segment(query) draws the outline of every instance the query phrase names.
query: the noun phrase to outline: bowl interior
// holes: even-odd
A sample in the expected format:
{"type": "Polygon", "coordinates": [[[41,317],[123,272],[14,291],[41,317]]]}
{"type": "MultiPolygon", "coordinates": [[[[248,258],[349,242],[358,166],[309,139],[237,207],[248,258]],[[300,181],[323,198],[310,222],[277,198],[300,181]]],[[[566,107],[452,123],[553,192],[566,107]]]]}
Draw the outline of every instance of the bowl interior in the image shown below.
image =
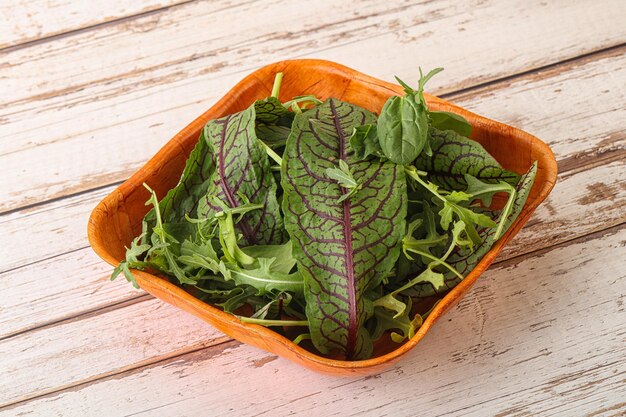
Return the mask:
{"type": "MultiPolygon", "coordinates": [[[[125,248],[141,230],[142,219],[149,208],[144,205],[149,196],[142,183],[148,183],[161,199],[178,181],[187,157],[197,142],[200,132],[206,121],[245,109],[257,99],[262,99],[270,95],[275,73],[284,72],[280,98],[283,102],[297,95],[313,94],[322,99],[333,97],[356,104],[377,113],[390,95],[402,95],[401,87],[368,76],[331,62],[316,60],[294,60],[269,65],[251,74],[238,84],[217,103],[175,136],[143,167],[106,198],[94,209],[88,225],[89,239],[96,253],[113,266],[124,258],[125,248]]],[[[204,319],[231,336],[285,357],[318,371],[334,374],[366,374],[376,372],[391,364],[416,344],[436,320],[468,290],[481,272],[485,270],[505,244],[521,227],[553,187],[556,177],[556,162],[550,148],[536,138],[518,129],[487,119],[433,96],[426,96],[430,109],[451,111],[463,115],[474,126],[472,138],[478,141],[506,168],[519,173],[525,173],[534,161],[538,161],[538,172],[531,192],[523,211],[514,224],[471,273],[438,304],[415,337],[403,345],[386,345],[378,348],[377,357],[364,361],[334,361],[309,352],[270,330],[260,326],[243,324],[233,317],[192,297],[183,290],[160,278],[144,272],[136,272],[140,286],[147,291],[204,319]]]]}

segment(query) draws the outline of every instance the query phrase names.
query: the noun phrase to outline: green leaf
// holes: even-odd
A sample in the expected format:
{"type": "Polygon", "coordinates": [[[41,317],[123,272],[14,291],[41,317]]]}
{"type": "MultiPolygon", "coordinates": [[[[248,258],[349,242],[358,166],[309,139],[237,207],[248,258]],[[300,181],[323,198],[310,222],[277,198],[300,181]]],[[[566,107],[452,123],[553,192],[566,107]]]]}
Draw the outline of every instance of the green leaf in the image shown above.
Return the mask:
{"type": "Polygon", "coordinates": [[[421,152],[427,140],[428,122],[427,109],[419,103],[413,95],[408,95],[403,97],[394,96],[389,99],[382,108],[377,125],[377,133],[380,146],[385,157],[394,162],[401,165],[411,164],[421,152]]]}
{"type": "Polygon", "coordinates": [[[410,178],[434,195],[433,201],[441,208],[439,212],[441,226],[444,230],[448,230],[454,214],[463,223],[466,233],[474,244],[479,244],[481,240],[474,226],[478,225],[486,227],[496,227],[497,225],[493,220],[486,215],[459,204],[463,202],[469,202],[471,195],[464,192],[456,191],[445,194],[439,190],[438,186],[430,182],[426,182],[420,177],[420,173],[413,167],[407,167],[406,171],[410,178]]]}
{"type": "Polygon", "coordinates": [[[232,295],[222,302],[216,305],[222,308],[225,312],[232,313],[238,308],[245,304],[250,297],[254,296],[257,292],[256,288],[250,287],[237,287],[236,290],[238,291],[233,291],[232,295]]]}
{"type": "Polygon", "coordinates": [[[428,179],[435,184],[450,190],[465,190],[467,186],[464,175],[469,174],[485,182],[494,183],[501,181],[514,185],[519,181],[519,174],[506,170],[477,142],[467,138],[453,131],[442,131],[431,128],[429,132],[429,141],[433,150],[432,156],[421,154],[415,162],[415,167],[428,173],[428,179]]]}
{"type": "Polygon", "coordinates": [[[274,259],[270,266],[270,271],[288,274],[292,271],[296,264],[296,260],[292,254],[292,243],[291,240],[281,245],[258,245],[245,247],[241,249],[244,253],[253,258],[261,258],[274,259]]]}
{"type": "Polygon", "coordinates": [[[418,284],[425,285],[429,285],[437,291],[445,289],[444,276],[442,273],[436,272],[429,267],[417,276],[401,287],[373,301],[373,308],[382,307],[395,313],[393,317],[395,319],[407,314],[410,310],[410,306],[403,302],[397,299],[397,296],[407,289],[409,289],[418,284]]]}
{"type": "Polygon", "coordinates": [[[280,102],[277,98],[271,97],[264,100],[259,100],[254,103],[256,117],[255,121],[256,125],[256,136],[271,148],[274,149],[284,146],[291,131],[291,127],[294,117],[294,113],[288,111],[280,102]]]}
{"type": "Polygon", "coordinates": [[[350,189],[357,188],[358,184],[350,171],[348,166],[344,160],[339,160],[339,168],[335,167],[330,167],[326,169],[326,176],[336,181],[342,187],[350,189]]]}
{"type": "Polygon", "coordinates": [[[210,218],[222,209],[215,201],[215,197],[222,201],[232,210],[246,204],[260,204],[262,209],[249,212],[236,224],[236,228],[243,236],[242,241],[244,246],[258,244],[278,244],[287,240],[276,196],[277,186],[270,168],[270,163],[263,144],[257,138],[255,131],[255,103],[246,110],[208,122],[204,129],[206,140],[212,152],[216,167],[211,176],[211,184],[206,194],[199,202],[198,215],[202,218],[210,218]]]}
{"type": "Polygon", "coordinates": [[[280,292],[275,297],[255,311],[255,313],[250,317],[257,319],[279,319],[281,314],[284,310],[290,303],[293,297],[290,293],[284,292],[280,292]]]}
{"type": "Polygon", "coordinates": [[[162,271],[171,274],[178,279],[181,284],[195,284],[198,282],[187,274],[180,266],[177,261],[177,254],[170,249],[171,244],[178,244],[177,240],[165,230],[160,211],[159,203],[156,194],[148,185],[144,184],[144,187],[152,194],[146,205],[153,205],[155,216],[155,223],[153,237],[154,242],[150,250],[154,251],[163,256],[165,262],[162,263],[163,267],[162,271]]]}
{"type": "Polygon", "coordinates": [[[504,227],[504,223],[511,213],[516,196],[516,191],[514,187],[503,181],[501,181],[497,184],[491,184],[485,183],[466,173],[465,179],[468,184],[467,193],[471,194],[473,198],[477,198],[481,200],[483,204],[487,207],[489,206],[494,195],[499,192],[505,192],[509,194],[508,200],[503,210],[493,239],[497,240],[501,235],[504,227]]]}
{"type": "Polygon", "coordinates": [[[354,152],[357,159],[364,160],[371,156],[380,157],[384,157],[378,138],[376,125],[370,124],[361,126],[356,126],[349,140],[351,148],[355,151],[354,152]]]}
{"type": "Polygon", "coordinates": [[[424,84],[433,76],[444,69],[440,68],[430,71],[425,77],[420,67],[420,77],[418,91],[414,90],[396,76],[397,81],[404,87],[406,95],[402,97],[394,96],[389,99],[382,108],[377,125],[377,133],[380,146],[385,157],[398,164],[403,165],[411,164],[420,154],[424,148],[430,154],[430,146],[428,146],[428,127],[429,123],[428,110],[423,93],[424,84]]]}
{"type": "Polygon", "coordinates": [[[452,130],[462,136],[469,137],[472,131],[472,125],[463,117],[454,113],[443,111],[429,111],[430,123],[431,126],[441,131],[452,130]]]}
{"type": "MultiPolygon", "coordinates": [[[[457,246],[446,259],[447,263],[453,267],[457,272],[463,276],[469,274],[472,270],[488,252],[496,241],[495,236],[496,230],[493,228],[483,228],[477,230],[481,243],[471,248],[464,246],[457,246]]],[[[528,197],[537,172],[537,165],[535,162],[526,174],[521,177],[519,182],[515,187],[515,199],[512,204],[510,213],[505,219],[502,233],[505,233],[521,212],[528,197]]],[[[436,289],[429,285],[419,285],[415,287],[415,291],[413,295],[416,297],[426,297],[444,293],[458,284],[462,280],[452,272],[446,272],[445,283],[444,290],[436,289]]],[[[489,214],[494,221],[501,222],[504,213],[502,211],[498,212],[493,211],[483,210],[485,214],[489,214]]]]}
{"type": "Polygon", "coordinates": [[[386,331],[395,330],[390,336],[394,342],[399,343],[414,336],[415,332],[422,324],[422,317],[417,313],[412,320],[410,317],[411,311],[411,299],[407,299],[407,307],[404,313],[399,316],[393,314],[393,312],[383,308],[375,308],[374,313],[375,326],[372,332],[372,338],[376,340],[383,336],[386,331]]]}
{"type": "Polygon", "coordinates": [[[232,263],[220,263],[220,271],[226,280],[232,280],[238,285],[247,285],[256,289],[255,295],[263,295],[277,291],[280,292],[289,292],[295,295],[302,297],[304,293],[304,284],[302,275],[298,272],[292,274],[288,274],[272,270],[272,264],[276,258],[258,258],[256,260],[257,268],[251,269],[246,269],[232,263]]]}
{"type": "Polygon", "coordinates": [[[353,153],[349,143],[349,136],[356,126],[373,123],[375,115],[356,106],[330,98],[322,105],[297,115],[283,155],[282,178],[285,224],[294,244],[293,252],[305,281],[306,312],[314,345],[321,353],[342,352],[349,359],[369,358],[373,348],[371,339],[364,325],[370,310],[363,294],[369,289],[379,284],[395,264],[400,252],[400,242],[405,228],[406,208],[406,183],[403,169],[392,162],[360,161],[353,153]],[[353,198],[338,202],[345,191],[337,182],[325,176],[327,168],[334,168],[338,160],[345,161],[353,173],[355,182],[363,186],[353,198]]]}

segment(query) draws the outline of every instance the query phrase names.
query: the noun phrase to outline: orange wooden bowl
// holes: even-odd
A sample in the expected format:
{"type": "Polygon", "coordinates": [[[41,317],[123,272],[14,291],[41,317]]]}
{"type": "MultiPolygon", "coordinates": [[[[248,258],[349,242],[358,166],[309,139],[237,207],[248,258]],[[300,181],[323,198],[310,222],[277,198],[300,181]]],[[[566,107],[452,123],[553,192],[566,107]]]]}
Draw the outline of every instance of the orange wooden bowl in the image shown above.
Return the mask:
{"type": "MultiPolygon", "coordinates": [[[[110,265],[116,265],[125,257],[125,247],[140,233],[142,219],[149,208],[143,204],[150,198],[142,183],[150,184],[160,198],[178,182],[187,157],[197,142],[201,130],[207,121],[245,109],[254,101],[270,95],[275,73],[285,73],[281,89],[281,100],[285,101],[297,95],[313,94],[322,99],[334,97],[360,106],[377,113],[390,95],[403,95],[402,87],[368,76],[336,63],[319,60],[294,60],[275,63],[253,72],[233,88],[217,103],[171,139],[152,159],[130,178],[98,204],[90,216],[88,227],[88,238],[95,252],[110,265]]],[[[329,359],[306,350],[270,329],[258,325],[242,323],[235,317],[192,296],[181,288],[164,279],[146,272],[133,271],[140,287],[156,297],[200,317],[224,333],[242,342],[253,345],[319,372],[339,376],[359,376],[377,373],[390,367],[417,344],[429,330],[473,285],[481,273],[487,269],[504,246],[523,226],[537,207],[547,196],[555,184],[557,173],[556,160],[549,147],[534,136],[513,127],[477,115],[431,95],[425,95],[431,109],[451,111],[464,116],[473,126],[472,138],[481,143],[505,168],[520,173],[526,172],[534,161],[538,161],[538,172],[529,197],[521,213],[512,226],[464,280],[446,295],[427,318],[414,337],[390,351],[390,346],[379,350],[385,353],[367,360],[347,361],[329,359]]]]}

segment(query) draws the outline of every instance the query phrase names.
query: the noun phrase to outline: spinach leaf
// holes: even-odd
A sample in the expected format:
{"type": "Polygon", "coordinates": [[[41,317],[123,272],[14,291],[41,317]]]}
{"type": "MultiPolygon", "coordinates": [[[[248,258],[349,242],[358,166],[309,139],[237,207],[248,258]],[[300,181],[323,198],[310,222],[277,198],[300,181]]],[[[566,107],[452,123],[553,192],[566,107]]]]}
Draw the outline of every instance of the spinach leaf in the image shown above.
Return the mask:
{"type": "Polygon", "coordinates": [[[455,113],[443,111],[429,111],[430,123],[432,127],[443,131],[448,130],[452,130],[463,136],[470,137],[472,130],[472,126],[465,118],[455,113]]]}
{"type": "Polygon", "coordinates": [[[423,76],[421,69],[418,90],[414,90],[397,77],[397,81],[404,87],[405,93],[404,97],[392,96],[385,104],[378,119],[377,130],[380,146],[385,156],[392,161],[401,165],[411,164],[427,145],[427,138],[429,122],[427,106],[423,94],[424,85],[430,78],[442,70],[442,68],[438,68],[423,76]]]}
{"type": "Polygon", "coordinates": [[[428,179],[435,184],[450,190],[465,190],[467,183],[463,175],[469,174],[484,182],[492,183],[502,181],[515,185],[519,180],[519,174],[506,170],[477,142],[450,130],[446,131],[430,128],[429,133],[429,139],[433,152],[431,156],[421,154],[415,162],[415,167],[428,173],[428,179]]]}
{"type": "Polygon", "coordinates": [[[373,348],[371,337],[363,325],[372,312],[371,305],[364,295],[367,290],[378,285],[394,265],[400,252],[399,243],[405,228],[406,206],[406,184],[403,168],[391,162],[361,161],[353,155],[348,139],[355,126],[372,123],[376,117],[365,109],[330,98],[322,105],[297,115],[284,152],[282,165],[283,207],[286,227],[294,244],[294,253],[305,282],[306,311],[312,340],[316,348],[323,354],[340,351],[349,359],[362,359],[370,356],[373,348]],[[337,202],[348,191],[326,175],[326,168],[333,168],[338,160],[343,160],[350,168],[361,188],[352,198],[337,202]]]}
{"type": "Polygon", "coordinates": [[[215,196],[232,209],[248,203],[261,204],[261,209],[245,214],[235,226],[242,233],[244,246],[257,244],[280,243],[286,240],[286,236],[276,197],[277,186],[271,171],[269,160],[263,145],[257,138],[255,131],[255,104],[246,110],[208,122],[204,129],[204,135],[211,150],[215,167],[210,178],[210,186],[198,205],[198,217],[211,218],[216,213],[223,210],[215,201],[215,196]]]}

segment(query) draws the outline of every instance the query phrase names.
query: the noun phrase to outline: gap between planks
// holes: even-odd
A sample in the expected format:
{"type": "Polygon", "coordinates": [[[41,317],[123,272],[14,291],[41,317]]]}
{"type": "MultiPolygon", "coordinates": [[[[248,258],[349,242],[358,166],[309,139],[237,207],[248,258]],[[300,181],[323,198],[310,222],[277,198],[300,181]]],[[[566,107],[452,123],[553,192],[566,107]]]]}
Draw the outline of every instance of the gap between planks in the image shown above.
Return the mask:
{"type": "MultiPolygon", "coordinates": [[[[126,297],[119,300],[75,313],[55,318],[48,321],[43,321],[0,336],[0,341],[12,338],[32,331],[64,324],[102,314],[114,309],[126,307],[142,301],[152,300],[153,297],[148,294],[144,293],[142,294],[126,297]]],[[[536,248],[531,247],[525,252],[510,254],[506,252],[500,255],[498,259],[497,258],[493,265],[500,265],[527,255],[534,256],[542,251],[550,250],[555,245],[548,245],[536,248]]],[[[26,267],[74,252],[86,250],[90,250],[88,245],[83,247],[49,257],[0,273],[0,279],[9,272],[26,267]]],[[[584,158],[581,162],[593,167],[597,165],[592,158],[584,158]]],[[[556,244],[562,244],[579,239],[581,235],[577,235],[566,239],[556,244]]],[[[592,236],[595,232],[600,232],[605,229],[594,229],[581,236],[592,236]]],[[[584,171],[584,165],[577,165],[575,168],[579,171],[584,171]]],[[[567,176],[568,170],[558,176],[562,178],[567,176]]],[[[608,231],[617,225],[609,225],[607,229],[608,231]]]]}
{"type": "MultiPolygon", "coordinates": [[[[626,42],[600,49],[574,57],[551,63],[502,77],[444,93],[439,95],[440,98],[451,101],[466,99],[478,93],[483,93],[498,89],[522,78],[537,79],[546,78],[599,59],[604,59],[616,57],[626,53],[626,42]]],[[[27,203],[23,205],[0,211],[0,219],[5,215],[36,208],[68,198],[78,196],[109,187],[121,185],[125,180],[116,180],[81,190],[31,203],[27,203]]],[[[609,163],[624,157],[625,148],[614,152],[603,159],[601,163],[609,163]]],[[[564,167],[559,160],[559,174],[564,167]]],[[[590,155],[598,163],[597,155],[590,155]]],[[[1,274],[8,271],[0,271],[1,274]]],[[[565,164],[570,165],[569,161],[565,164]]]]}
{"type": "Polygon", "coordinates": [[[45,35],[41,37],[33,39],[28,39],[6,46],[0,48],[0,54],[13,52],[17,50],[61,39],[67,37],[91,31],[141,18],[155,15],[170,11],[179,7],[184,6],[197,1],[198,0],[184,0],[176,3],[146,10],[126,16],[121,16],[101,22],[85,26],[79,26],[79,27],[45,35]]]}
{"type": "MultiPolygon", "coordinates": [[[[504,55],[499,58],[508,64],[504,65],[488,65],[487,68],[472,68],[476,73],[467,74],[463,73],[459,76],[458,60],[455,61],[453,56],[445,59],[452,59],[453,66],[451,75],[456,76],[458,83],[453,85],[461,87],[487,79],[492,79],[504,75],[508,75],[512,72],[539,66],[548,62],[565,58],[566,59],[572,56],[602,48],[615,43],[623,41],[623,37],[619,37],[619,28],[611,26],[611,30],[608,35],[604,34],[600,37],[596,36],[586,36],[590,39],[588,43],[580,42],[578,38],[574,39],[570,37],[566,39],[566,43],[561,50],[561,54],[546,53],[545,57],[538,57],[537,54],[528,57],[524,61],[517,58],[517,62],[512,56],[509,61],[504,55]]],[[[2,209],[10,209],[21,204],[31,203],[40,198],[52,198],[62,196],[69,190],[76,191],[84,187],[89,187],[100,184],[103,182],[121,178],[122,176],[132,172],[136,166],[135,162],[123,160],[125,161],[117,161],[113,166],[113,171],[117,170],[117,175],[107,176],[100,172],[83,173],[87,175],[83,177],[80,170],[70,170],[60,175],[59,182],[48,182],[44,184],[40,184],[31,177],[36,174],[28,170],[20,176],[38,183],[38,185],[27,187],[32,190],[42,185],[45,191],[40,192],[37,196],[27,193],[19,196],[19,201],[14,201],[15,205],[11,204],[7,204],[3,205],[2,209]]],[[[350,42],[342,44],[340,41],[333,51],[349,49],[348,54],[357,49],[356,47],[340,49],[341,45],[345,46],[352,43],[359,42],[376,37],[384,37],[384,42],[393,42],[393,36],[405,36],[407,42],[416,37],[410,37],[408,33],[405,34],[406,30],[418,27],[424,30],[428,29],[430,22],[425,23],[415,20],[412,25],[405,26],[404,23],[399,26],[398,19],[392,19],[401,13],[396,13],[392,16],[387,16],[388,23],[383,19],[371,19],[376,21],[372,24],[366,21],[367,25],[362,27],[375,27],[377,29],[367,30],[360,39],[358,33],[352,33],[350,37],[343,36],[341,39],[350,39],[350,42]],[[402,28],[403,32],[399,32],[402,28]]],[[[200,60],[201,58],[206,60],[213,61],[211,57],[213,53],[220,54],[219,50],[209,51],[212,53],[202,55],[202,52],[190,47],[195,52],[191,54],[191,51],[187,51],[190,55],[182,54],[180,59],[172,59],[174,63],[184,62],[194,62],[198,59],[197,64],[189,64],[173,73],[174,69],[168,68],[165,75],[161,76],[157,76],[151,72],[145,75],[145,79],[135,86],[140,85],[145,88],[145,81],[158,81],[159,84],[168,84],[174,87],[176,79],[180,76],[184,78],[193,79],[198,83],[202,78],[203,72],[196,67],[201,66],[205,66],[212,63],[210,62],[206,63],[200,60]]],[[[290,32],[283,33],[279,32],[271,32],[267,36],[272,35],[269,39],[275,48],[270,51],[272,53],[279,53],[284,56],[288,51],[288,56],[292,57],[295,55],[318,53],[320,51],[329,51],[328,47],[320,48],[316,46],[311,48],[304,43],[308,38],[297,37],[295,46],[304,45],[304,48],[294,48],[294,42],[284,40],[290,40],[293,34],[290,32]],[[287,44],[287,52],[284,52],[282,44],[287,44]]],[[[443,24],[450,21],[453,23],[457,21],[459,25],[464,25],[467,21],[461,21],[463,13],[460,14],[452,12],[442,14],[442,9],[451,9],[444,4],[436,3],[436,7],[431,5],[429,9],[437,19],[433,20],[437,22],[439,18],[449,19],[441,22],[443,24]]],[[[232,69],[249,68],[253,68],[264,63],[257,58],[253,59],[242,55],[241,60],[247,59],[251,62],[243,62],[241,66],[237,68],[231,68],[232,64],[224,70],[220,70],[221,66],[216,64],[218,68],[213,72],[219,72],[218,76],[213,78],[218,78],[223,79],[225,75],[231,73],[232,69]]],[[[501,9],[487,5],[477,10],[487,15],[495,12],[502,13],[508,13],[507,8],[501,9]]],[[[71,135],[58,140],[63,141],[69,140],[73,143],[85,136],[86,132],[76,132],[71,135]]],[[[316,31],[322,28],[334,27],[350,20],[340,20],[334,19],[338,21],[331,21],[315,28],[316,31]]],[[[522,8],[524,13],[530,13],[532,10],[532,16],[541,16],[546,14],[547,9],[543,9],[543,13],[537,13],[537,7],[530,5],[529,8],[522,8]]],[[[111,91],[106,90],[106,94],[113,96],[119,95],[121,91],[122,95],[128,86],[118,86],[111,91]]],[[[152,68],[171,67],[169,63],[159,61],[155,66],[145,65],[145,68],[136,68],[141,71],[152,68]]],[[[559,26],[553,35],[554,39],[561,39],[565,32],[563,31],[570,26],[565,25],[565,27],[559,26]]],[[[583,19],[588,13],[581,12],[581,8],[575,8],[572,17],[583,19]]],[[[382,14],[377,11],[374,13],[366,13],[359,16],[359,19],[378,17],[382,14]]],[[[240,50],[242,46],[240,42],[232,46],[231,50],[227,51],[229,56],[240,50]]],[[[69,97],[65,105],[67,107],[77,106],[77,102],[69,97]]],[[[338,52],[329,53],[322,54],[327,58],[332,59],[336,59],[338,52]]],[[[136,74],[135,70],[128,73],[116,75],[121,79],[124,79],[131,74],[136,74]]],[[[91,85],[101,82],[88,77],[84,81],[91,85]]],[[[336,30],[336,28],[329,32],[322,35],[332,38],[333,34],[336,30]]],[[[112,78],[110,77],[104,77],[103,81],[108,85],[112,78]]],[[[228,58],[231,63],[239,61],[239,58],[228,58]]],[[[59,173],[51,172],[49,177],[43,176],[46,178],[52,178],[59,173]]],[[[70,146],[67,141],[64,146],[58,147],[53,149],[64,149],[65,146],[70,146]]],[[[62,90],[68,85],[61,83],[58,87],[62,90]]],[[[81,100],[79,104],[84,105],[84,97],[79,95],[81,100]]],[[[360,57],[357,55],[354,56],[355,63],[359,61],[360,57]]],[[[541,7],[547,8],[548,4],[542,2],[541,7]]],[[[594,30],[590,35],[598,35],[597,30],[594,30]]],[[[16,120],[17,126],[21,126],[22,121],[16,120]]],[[[71,87],[74,89],[79,88],[80,82],[77,82],[77,86],[71,87]]],[[[424,35],[424,39],[428,37],[431,32],[428,32],[424,35]]],[[[121,123],[125,125],[131,122],[125,120],[121,123]]],[[[163,92],[163,89],[154,88],[158,92],[163,92]]],[[[520,41],[515,36],[511,41],[520,41]]],[[[11,164],[15,163],[15,160],[8,159],[11,164]]],[[[547,45],[546,48],[551,48],[555,45],[547,45]]],[[[462,36],[459,40],[463,40],[467,36],[462,36]]],[[[121,64],[110,64],[117,67],[121,64]]],[[[50,86],[50,88],[53,92],[56,89],[50,86]]],[[[251,45],[243,44],[244,48],[251,45]]],[[[456,39],[457,35],[454,35],[452,40],[456,39]]],[[[398,62],[399,68],[404,68],[398,62]]],[[[98,97],[96,93],[96,98],[101,99],[104,97],[98,97]]],[[[548,8],[552,12],[559,12],[548,8]]],[[[609,16],[614,16],[614,13],[610,13],[609,16]]],[[[51,59],[59,59],[57,55],[56,58],[52,57],[51,59]]],[[[143,115],[140,119],[146,120],[143,115]]],[[[527,56],[525,54],[517,55],[520,56],[527,56]]],[[[167,16],[173,15],[177,13],[172,13],[167,16]]],[[[500,64],[499,61],[493,64],[500,64]]],[[[429,45],[428,40],[425,45],[429,45]]],[[[46,90],[48,94],[52,92],[46,90]]],[[[50,143],[56,142],[56,139],[51,142],[50,143]]],[[[20,131],[24,132],[23,127],[20,131]]],[[[75,38],[81,38],[79,35],[75,38]]],[[[54,45],[58,47],[63,45],[54,45]]],[[[85,71],[91,73],[94,71],[85,71]]],[[[189,10],[184,9],[187,13],[189,10]]],[[[19,88],[16,90],[24,90],[19,88]]],[[[198,103],[201,101],[193,101],[198,103]]],[[[343,33],[342,31],[337,36],[343,33]]],[[[76,40],[81,42],[81,39],[76,40]]],[[[167,29],[166,26],[163,30],[167,29]]],[[[460,30],[465,28],[461,27],[460,30]]],[[[606,14],[609,12],[603,12],[606,14]]]]}
{"type": "MultiPolygon", "coordinates": [[[[205,351],[204,360],[219,355],[227,349],[235,348],[243,344],[226,336],[213,339],[177,350],[171,353],[159,355],[149,359],[121,367],[117,369],[86,378],[58,387],[43,390],[29,396],[23,396],[13,401],[0,405],[0,411],[14,408],[24,403],[37,399],[54,396],[62,392],[73,391],[100,381],[122,378],[145,370],[183,356],[205,351]]],[[[617,234],[625,228],[626,222],[617,226],[576,238],[550,248],[534,251],[531,257],[527,254],[518,256],[508,261],[500,263],[498,269],[505,269],[513,267],[535,256],[540,256],[546,253],[571,246],[605,238],[617,234]]],[[[391,369],[374,376],[349,380],[333,386],[333,389],[356,383],[365,379],[376,378],[386,373],[396,371],[391,369]]],[[[494,399],[509,397],[514,394],[536,388],[532,386],[494,399]]],[[[554,384],[559,383],[559,379],[552,379],[545,384],[554,384]]],[[[461,305],[457,308],[466,309],[467,305],[461,305]]],[[[566,376],[561,379],[572,379],[566,376]]],[[[612,364],[604,364],[600,366],[608,366],[612,364]]],[[[493,397],[488,401],[494,401],[493,397]]],[[[270,358],[275,357],[268,354],[270,358]]],[[[478,404],[473,404],[474,408],[478,404]]],[[[533,404],[524,404],[528,406],[533,404]]]]}

